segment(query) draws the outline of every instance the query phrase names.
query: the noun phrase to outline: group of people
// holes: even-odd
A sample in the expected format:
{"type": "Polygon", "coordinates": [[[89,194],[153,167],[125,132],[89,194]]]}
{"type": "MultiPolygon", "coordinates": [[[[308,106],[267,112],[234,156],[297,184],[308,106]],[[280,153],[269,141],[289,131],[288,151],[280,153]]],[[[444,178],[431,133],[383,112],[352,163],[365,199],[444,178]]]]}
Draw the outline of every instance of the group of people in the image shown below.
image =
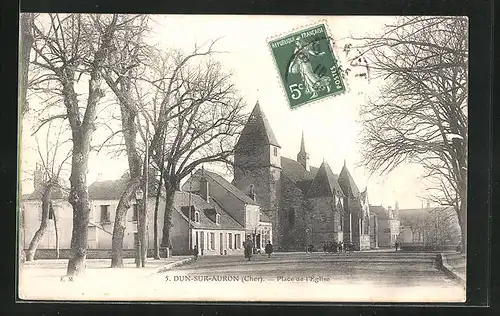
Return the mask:
{"type": "MultiPolygon", "coordinates": [[[[253,241],[249,238],[243,243],[244,249],[244,255],[247,260],[250,261],[254,250],[254,246],[253,241]]],[[[270,240],[268,242],[266,245],[264,250],[268,257],[269,259],[273,251],[273,247],[270,240]]]]}
{"type": "Polygon", "coordinates": [[[342,252],[354,251],[355,249],[353,242],[345,243],[342,241],[338,242],[334,241],[332,242],[323,244],[323,252],[327,253],[342,252]]]}
{"type": "MultiPolygon", "coordinates": [[[[250,262],[254,249],[253,241],[249,238],[244,242],[243,241],[244,251],[244,255],[250,262]]],[[[270,240],[268,242],[265,247],[265,252],[269,259],[273,251],[273,247],[270,240]]],[[[192,248],[192,253],[194,257],[194,260],[197,260],[199,254],[198,245],[195,245],[193,249],[192,248]]]]}

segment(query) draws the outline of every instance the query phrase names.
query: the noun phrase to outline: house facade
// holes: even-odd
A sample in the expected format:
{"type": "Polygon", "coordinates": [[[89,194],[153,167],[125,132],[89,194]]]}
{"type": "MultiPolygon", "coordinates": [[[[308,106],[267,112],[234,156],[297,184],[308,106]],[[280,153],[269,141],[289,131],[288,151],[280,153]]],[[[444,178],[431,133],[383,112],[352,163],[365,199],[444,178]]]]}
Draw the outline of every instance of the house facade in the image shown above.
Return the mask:
{"type": "MultiPolygon", "coordinates": [[[[246,229],[235,220],[218,204],[213,201],[209,201],[197,195],[179,191],[175,193],[172,209],[172,225],[170,233],[171,238],[170,242],[173,255],[184,255],[191,254],[195,244],[198,246],[200,255],[218,255],[243,254],[243,245],[246,229]],[[188,215],[191,208],[191,221],[188,215]]],[[[91,201],[91,209],[89,217],[87,250],[110,250],[112,246],[112,239],[116,210],[120,197],[127,182],[127,176],[111,181],[97,181],[90,185],[88,190],[91,201]]],[[[61,190],[53,193],[52,206],[53,212],[49,216],[48,227],[37,249],[56,249],[55,224],[57,223],[59,246],[61,250],[69,249],[72,235],[72,207],[67,201],[67,196],[62,195],[61,190]]],[[[23,243],[26,250],[29,246],[30,242],[40,225],[41,217],[41,195],[38,191],[22,197],[21,206],[25,212],[24,237],[23,243]]],[[[130,208],[127,212],[123,246],[124,250],[134,250],[137,236],[138,203],[142,200],[132,199],[130,208]]],[[[156,199],[151,193],[147,200],[148,249],[152,249],[154,245],[154,214],[156,199]]],[[[162,234],[165,204],[165,199],[162,195],[159,201],[158,225],[160,239],[162,234]]]]}
{"type": "Polygon", "coordinates": [[[251,191],[247,196],[221,176],[215,173],[202,168],[195,172],[182,187],[183,191],[191,192],[195,195],[198,196],[218,209],[223,210],[237,223],[244,229],[243,235],[238,238],[237,244],[240,245],[248,238],[252,239],[254,246],[257,250],[263,250],[268,241],[272,240],[273,229],[272,224],[268,218],[261,211],[261,207],[255,200],[255,194],[251,191]]]}
{"type": "Polygon", "coordinates": [[[378,218],[378,234],[377,232],[378,240],[378,246],[382,248],[386,247],[394,247],[396,241],[400,241],[400,221],[396,211],[395,213],[390,206],[387,209],[382,206],[370,205],[370,209],[378,218]]]}

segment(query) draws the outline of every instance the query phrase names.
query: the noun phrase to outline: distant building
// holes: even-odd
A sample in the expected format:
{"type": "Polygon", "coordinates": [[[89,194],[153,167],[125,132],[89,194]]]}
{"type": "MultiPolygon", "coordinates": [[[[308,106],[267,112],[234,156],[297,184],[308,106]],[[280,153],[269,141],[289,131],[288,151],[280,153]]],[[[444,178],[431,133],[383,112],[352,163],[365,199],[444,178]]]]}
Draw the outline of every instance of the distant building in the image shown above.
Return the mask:
{"type": "MultiPolygon", "coordinates": [[[[56,249],[55,223],[57,224],[60,249],[69,248],[72,231],[72,207],[68,201],[68,195],[57,186],[52,192],[52,205],[53,213],[49,211],[48,225],[45,233],[38,246],[39,249],[56,249]],[[56,222],[53,221],[56,217],[56,222]]],[[[43,175],[42,166],[37,163],[34,173],[34,192],[27,194],[21,196],[20,202],[20,206],[23,210],[24,214],[24,226],[19,228],[24,230],[24,240],[20,241],[26,250],[37,230],[39,229],[42,217],[42,191],[43,175]]]]}
{"type": "Polygon", "coordinates": [[[406,244],[443,246],[446,245],[457,245],[460,239],[460,229],[457,216],[454,210],[450,207],[431,207],[428,203],[426,207],[411,209],[400,209],[399,214],[401,225],[401,229],[400,238],[402,242],[406,244]]]}
{"type": "Polygon", "coordinates": [[[400,234],[400,221],[397,215],[397,212],[393,212],[391,206],[387,209],[381,206],[370,205],[370,209],[372,213],[376,214],[378,221],[378,227],[377,231],[378,241],[378,247],[393,247],[398,239],[398,237],[400,234]]]}

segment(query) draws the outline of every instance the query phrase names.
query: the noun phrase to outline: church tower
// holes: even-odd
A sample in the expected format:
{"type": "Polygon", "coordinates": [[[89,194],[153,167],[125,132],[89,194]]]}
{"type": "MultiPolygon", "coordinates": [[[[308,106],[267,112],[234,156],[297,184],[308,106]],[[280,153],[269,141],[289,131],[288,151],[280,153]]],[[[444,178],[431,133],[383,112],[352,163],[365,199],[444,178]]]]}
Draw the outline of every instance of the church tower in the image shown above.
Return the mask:
{"type": "Polygon", "coordinates": [[[269,123],[262,110],[258,101],[257,101],[239,138],[234,150],[234,174],[233,185],[247,194],[252,194],[261,207],[261,211],[271,218],[273,223],[273,244],[279,245],[280,235],[277,233],[279,229],[278,216],[281,168],[281,156],[280,151],[281,147],[277,141],[269,123]]]}
{"type": "Polygon", "coordinates": [[[304,133],[302,130],[302,133],[301,144],[299,153],[297,155],[297,162],[298,162],[303,166],[305,170],[309,171],[309,154],[306,152],[305,147],[304,133]]]}

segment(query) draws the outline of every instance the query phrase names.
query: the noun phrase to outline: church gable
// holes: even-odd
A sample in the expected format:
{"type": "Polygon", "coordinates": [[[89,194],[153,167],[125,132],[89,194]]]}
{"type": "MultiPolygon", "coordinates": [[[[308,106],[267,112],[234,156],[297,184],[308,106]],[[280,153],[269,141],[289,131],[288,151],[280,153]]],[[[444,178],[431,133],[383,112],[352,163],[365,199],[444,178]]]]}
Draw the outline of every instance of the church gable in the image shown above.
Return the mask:
{"type": "Polygon", "coordinates": [[[316,174],[316,175],[308,191],[307,196],[308,198],[319,197],[330,197],[332,196],[342,194],[342,191],[338,183],[338,176],[334,174],[329,166],[326,162],[323,162],[316,174]]]}
{"type": "Polygon", "coordinates": [[[347,168],[344,162],[344,165],[338,178],[338,182],[342,190],[345,195],[352,198],[356,198],[360,197],[360,193],[358,188],[355,182],[347,168]]]}

